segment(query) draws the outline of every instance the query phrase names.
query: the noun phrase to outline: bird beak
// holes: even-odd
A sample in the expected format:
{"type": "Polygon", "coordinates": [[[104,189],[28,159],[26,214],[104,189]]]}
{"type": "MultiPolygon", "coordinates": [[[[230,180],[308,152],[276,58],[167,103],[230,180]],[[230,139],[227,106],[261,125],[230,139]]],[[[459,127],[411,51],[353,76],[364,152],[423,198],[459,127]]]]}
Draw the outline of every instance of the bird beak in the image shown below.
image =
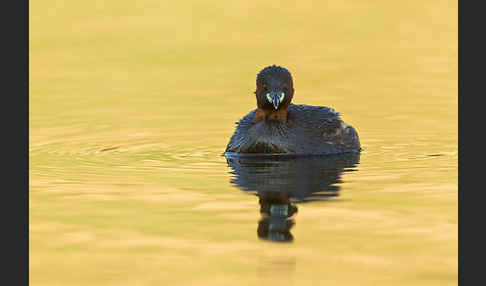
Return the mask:
{"type": "Polygon", "coordinates": [[[278,108],[280,101],[280,99],[278,93],[274,93],[272,98],[273,100],[273,102],[272,102],[275,109],[279,109],[278,108]]]}

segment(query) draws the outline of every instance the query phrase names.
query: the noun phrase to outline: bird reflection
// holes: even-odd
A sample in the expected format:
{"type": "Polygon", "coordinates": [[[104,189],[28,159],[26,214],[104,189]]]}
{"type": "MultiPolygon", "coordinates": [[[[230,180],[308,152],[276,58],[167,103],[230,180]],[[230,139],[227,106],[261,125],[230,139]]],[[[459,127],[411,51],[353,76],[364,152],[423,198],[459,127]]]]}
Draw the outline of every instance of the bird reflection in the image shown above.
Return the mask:
{"type": "Polygon", "coordinates": [[[291,218],[299,211],[295,204],[331,198],[339,195],[340,187],[336,184],[341,182],[341,176],[342,172],[354,171],[359,162],[360,153],[349,153],[336,155],[318,156],[307,156],[257,155],[226,153],[227,162],[233,175],[230,182],[242,190],[253,193],[259,197],[261,218],[258,223],[257,233],[259,238],[272,241],[285,242],[291,242],[294,238],[289,230],[295,225],[295,219],[291,218]]]}

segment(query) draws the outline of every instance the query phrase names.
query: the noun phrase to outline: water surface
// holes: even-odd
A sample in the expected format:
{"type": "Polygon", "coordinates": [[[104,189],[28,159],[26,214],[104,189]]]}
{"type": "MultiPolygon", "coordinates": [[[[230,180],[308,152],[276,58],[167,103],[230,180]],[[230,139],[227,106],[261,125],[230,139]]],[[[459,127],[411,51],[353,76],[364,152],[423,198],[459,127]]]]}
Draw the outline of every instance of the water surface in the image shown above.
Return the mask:
{"type": "Polygon", "coordinates": [[[342,172],[355,171],[360,157],[360,153],[346,153],[337,155],[317,156],[274,155],[245,154],[226,153],[227,163],[232,169],[233,176],[231,183],[243,190],[252,193],[258,197],[262,217],[259,221],[257,230],[258,238],[281,242],[292,242],[294,238],[289,230],[296,224],[292,217],[299,211],[295,203],[301,203],[329,199],[339,195],[342,172]]]}
{"type": "Polygon", "coordinates": [[[67,1],[49,0],[30,2],[30,226],[30,281],[32,285],[295,285],[457,285],[457,4],[444,1],[371,2],[351,1],[329,2],[208,1],[170,2],[151,1],[67,1]],[[344,121],[357,129],[363,149],[358,163],[329,169],[323,161],[287,164],[276,163],[287,176],[276,175],[276,182],[296,183],[298,170],[313,179],[299,192],[278,195],[254,188],[266,186],[252,180],[261,178],[243,165],[231,166],[222,154],[235,126],[235,122],[255,107],[255,80],[258,70],[269,64],[282,64],[293,73],[295,89],[294,103],[329,106],[341,113],[344,121]],[[266,214],[286,214],[286,200],[299,210],[290,217],[265,222],[266,214]],[[270,238],[289,237],[293,238],[282,244],[270,238]],[[328,173],[322,177],[312,175],[315,169],[328,173]]]}

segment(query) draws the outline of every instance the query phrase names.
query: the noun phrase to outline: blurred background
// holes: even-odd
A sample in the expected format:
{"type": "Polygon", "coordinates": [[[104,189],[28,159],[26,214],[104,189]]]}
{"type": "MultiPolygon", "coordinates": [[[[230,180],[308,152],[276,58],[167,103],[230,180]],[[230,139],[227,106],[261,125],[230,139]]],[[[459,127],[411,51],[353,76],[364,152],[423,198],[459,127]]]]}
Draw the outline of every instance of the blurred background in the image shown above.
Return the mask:
{"type": "Polygon", "coordinates": [[[276,283],[286,285],[457,285],[457,1],[229,1],[68,1],[30,1],[30,143],[29,173],[30,195],[30,285],[208,285],[240,285],[276,283]],[[255,81],[258,71],[271,64],[283,65],[293,74],[295,90],[294,103],[329,106],[341,113],[343,120],[357,129],[363,149],[357,171],[342,174],[339,197],[300,205],[292,233],[295,239],[290,245],[260,241],[255,233],[260,215],[257,197],[248,195],[229,183],[232,175],[225,158],[221,156],[235,127],[235,122],[255,108],[255,81]]]}

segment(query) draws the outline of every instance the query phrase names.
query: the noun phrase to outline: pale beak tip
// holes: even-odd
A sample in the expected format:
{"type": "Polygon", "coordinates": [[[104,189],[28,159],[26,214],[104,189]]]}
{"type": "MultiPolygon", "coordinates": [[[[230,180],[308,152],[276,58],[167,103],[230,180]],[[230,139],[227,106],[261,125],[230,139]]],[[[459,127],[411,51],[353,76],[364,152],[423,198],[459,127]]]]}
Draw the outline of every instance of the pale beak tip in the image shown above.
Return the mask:
{"type": "Polygon", "coordinates": [[[273,105],[276,111],[277,108],[278,109],[279,104],[280,102],[278,96],[275,95],[273,99],[273,105]]]}

